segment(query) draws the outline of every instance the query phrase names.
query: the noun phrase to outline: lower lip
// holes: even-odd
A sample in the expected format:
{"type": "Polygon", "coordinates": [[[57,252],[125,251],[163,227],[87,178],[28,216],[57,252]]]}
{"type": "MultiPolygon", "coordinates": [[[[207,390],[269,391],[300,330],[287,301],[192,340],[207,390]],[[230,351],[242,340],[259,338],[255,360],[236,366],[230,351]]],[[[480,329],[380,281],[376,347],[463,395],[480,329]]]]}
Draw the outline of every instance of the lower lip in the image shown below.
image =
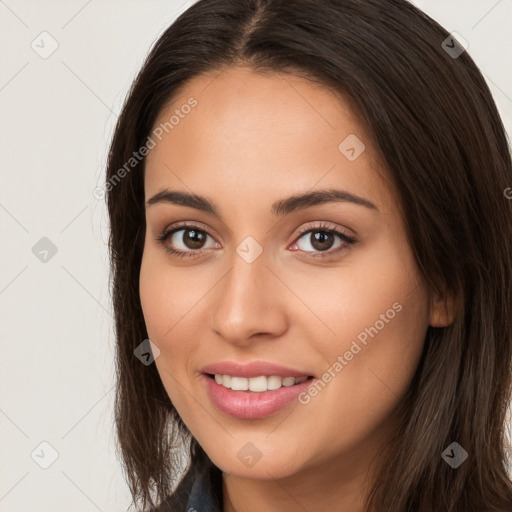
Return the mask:
{"type": "Polygon", "coordinates": [[[266,417],[284,408],[300,395],[312,382],[314,378],[309,378],[302,382],[291,386],[283,386],[279,389],[262,392],[240,391],[231,390],[219,384],[212,378],[205,374],[202,375],[208,394],[215,405],[223,412],[231,416],[243,419],[257,419],[266,417]]]}

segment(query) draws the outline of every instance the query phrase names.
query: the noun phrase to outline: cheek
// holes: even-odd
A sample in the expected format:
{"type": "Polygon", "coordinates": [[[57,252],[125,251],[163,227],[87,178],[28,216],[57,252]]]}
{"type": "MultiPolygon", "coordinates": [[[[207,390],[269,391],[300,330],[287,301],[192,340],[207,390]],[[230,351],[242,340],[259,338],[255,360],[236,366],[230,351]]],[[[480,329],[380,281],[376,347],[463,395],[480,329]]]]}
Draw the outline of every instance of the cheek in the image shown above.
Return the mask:
{"type": "Polygon", "coordinates": [[[198,288],[196,280],[190,278],[190,274],[182,269],[172,267],[166,260],[166,256],[152,247],[144,251],[141,266],[139,282],[139,290],[142,309],[149,336],[155,338],[153,340],[167,343],[171,341],[183,323],[189,324],[194,315],[194,306],[205,293],[206,286],[198,288]]]}
{"type": "Polygon", "coordinates": [[[172,328],[175,308],[173,303],[171,289],[167,285],[165,273],[150,251],[145,250],[143,256],[141,266],[139,282],[139,289],[141,304],[146,325],[150,339],[156,342],[163,339],[167,331],[172,328]]]}
{"type": "Polygon", "coordinates": [[[188,323],[193,312],[192,306],[198,300],[192,289],[178,272],[165,262],[165,255],[160,255],[155,249],[144,250],[141,266],[139,282],[139,290],[142,309],[149,339],[159,347],[160,355],[154,362],[170,400],[179,411],[188,409],[182,387],[185,381],[189,356],[194,349],[194,344],[193,340],[198,338],[189,330],[192,324],[188,323]],[[184,332],[188,333],[186,343],[179,342],[183,339],[184,332]]]}
{"type": "Polygon", "coordinates": [[[324,354],[324,359],[331,361],[350,348],[351,342],[358,339],[369,346],[371,340],[382,340],[379,344],[384,353],[394,349],[398,350],[412,341],[421,344],[428,322],[428,299],[425,286],[418,271],[412,254],[404,239],[395,233],[383,232],[382,236],[375,238],[372,243],[349,254],[336,268],[311,268],[310,272],[300,272],[296,269],[285,270],[288,274],[284,280],[293,284],[296,296],[301,300],[289,309],[294,316],[290,323],[300,325],[303,330],[308,329],[307,339],[314,340],[316,349],[324,354]],[[384,340],[395,340],[389,348],[384,340]],[[306,325],[305,318],[309,318],[310,327],[306,325]]]}
{"type": "Polygon", "coordinates": [[[170,398],[177,408],[183,407],[183,402],[188,395],[183,390],[183,386],[197,370],[196,356],[201,353],[201,342],[204,338],[205,315],[205,304],[208,299],[207,294],[215,285],[218,275],[206,269],[200,273],[194,266],[182,267],[171,265],[165,252],[148,244],[143,254],[139,282],[139,290],[142,309],[149,339],[159,347],[161,354],[155,362],[163,383],[170,398]]]}
{"type": "Polygon", "coordinates": [[[400,238],[387,236],[376,242],[372,250],[360,251],[352,262],[347,260],[346,266],[330,273],[318,274],[315,279],[301,278],[301,296],[308,297],[310,309],[315,311],[324,325],[315,322],[307,337],[315,341],[316,349],[321,353],[327,370],[343,376],[334,387],[341,386],[349,388],[363,402],[374,400],[377,394],[392,401],[405,392],[413,376],[420,358],[428,324],[428,297],[425,286],[417,270],[412,254],[406,244],[400,245],[394,241],[400,238]],[[340,356],[342,362],[333,369],[340,356]]]}

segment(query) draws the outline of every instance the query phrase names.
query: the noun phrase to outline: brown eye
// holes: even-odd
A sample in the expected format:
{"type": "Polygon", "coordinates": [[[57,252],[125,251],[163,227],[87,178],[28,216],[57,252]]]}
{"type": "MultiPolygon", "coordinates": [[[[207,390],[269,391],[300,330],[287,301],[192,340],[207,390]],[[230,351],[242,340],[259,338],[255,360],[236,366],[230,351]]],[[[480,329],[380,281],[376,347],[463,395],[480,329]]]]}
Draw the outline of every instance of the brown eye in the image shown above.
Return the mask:
{"type": "Polygon", "coordinates": [[[354,239],[332,228],[314,228],[302,233],[295,244],[301,251],[310,253],[314,256],[316,256],[315,252],[320,253],[329,251],[329,254],[336,252],[354,243],[354,239]]]}
{"type": "Polygon", "coordinates": [[[197,256],[205,249],[218,247],[219,245],[205,230],[193,225],[180,225],[180,226],[165,230],[157,239],[169,253],[180,257],[193,256],[197,256]],[[210,247],[206,246],[209,237],[211,240],[210,247]]]}
{"type": "Polygon", "coordinates": [[[188,248],[192,250],[197,249],[201,249],[205,242],[208,235],[202,231],[194,229],[183,229],[176,232],[175,231],[175,235],[180,232],[184,232],[177,240],[181,239],[182,243],[188,248]]]}
{"type": "Polygon", "coordinates": [[[310,232],[310,243],[313,248],[319,251],[323,251],[327,250],[331,248],[335,240],[334,234],[326,232],[317,231],[315,232],[310,232]]]}
{"type": "Polygon", "coordinates": [[[340,251],[344,251],[352,245],[356,243],[356,239],[334,228],[324,225],[320,225],[312,228],[303,230],[298,237],[293,245],[294,249],[298,249],[303,252],[307,253],[313,257],[326,257],[333,256],[340,251]]]}

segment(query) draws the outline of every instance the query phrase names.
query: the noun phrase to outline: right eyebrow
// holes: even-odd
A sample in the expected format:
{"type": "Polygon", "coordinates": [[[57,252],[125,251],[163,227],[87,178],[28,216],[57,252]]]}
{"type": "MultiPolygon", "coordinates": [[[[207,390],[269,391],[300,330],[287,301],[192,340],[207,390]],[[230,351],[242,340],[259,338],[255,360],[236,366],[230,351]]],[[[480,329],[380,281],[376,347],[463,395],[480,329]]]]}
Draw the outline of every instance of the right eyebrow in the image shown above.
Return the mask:
{"type": "Polygon", "coordinates": [[[167,189],[164,189],[150,198],[146,203],[146,207],[161,203],[167,203],[190,207],[212,214],[218,217],[220,217],[217,209],[210,200],[202,196],[179,191],[171,191],[167,189]]]}

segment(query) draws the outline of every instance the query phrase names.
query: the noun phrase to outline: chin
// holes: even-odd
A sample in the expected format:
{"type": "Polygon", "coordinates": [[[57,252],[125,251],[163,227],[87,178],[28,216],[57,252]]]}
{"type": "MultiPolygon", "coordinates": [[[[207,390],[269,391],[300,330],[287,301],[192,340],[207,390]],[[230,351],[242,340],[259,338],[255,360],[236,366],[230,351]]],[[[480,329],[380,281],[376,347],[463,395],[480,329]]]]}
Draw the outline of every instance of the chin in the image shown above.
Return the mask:
{"type": "Polygon", "coordinates": [[[265,480],[285,478],[294,474],[301,470],[302,464],[296,460],[296,451],[292,449],[289,453],[281,448],[273,446],[268,447],[269,439],[265,442],[235,441],[232,446],[228,447],[217,445],[215,449],[209,450],[207,446],[205,450],[212,462],[225,473],[242,478],[260,479],[265,480]]]}

